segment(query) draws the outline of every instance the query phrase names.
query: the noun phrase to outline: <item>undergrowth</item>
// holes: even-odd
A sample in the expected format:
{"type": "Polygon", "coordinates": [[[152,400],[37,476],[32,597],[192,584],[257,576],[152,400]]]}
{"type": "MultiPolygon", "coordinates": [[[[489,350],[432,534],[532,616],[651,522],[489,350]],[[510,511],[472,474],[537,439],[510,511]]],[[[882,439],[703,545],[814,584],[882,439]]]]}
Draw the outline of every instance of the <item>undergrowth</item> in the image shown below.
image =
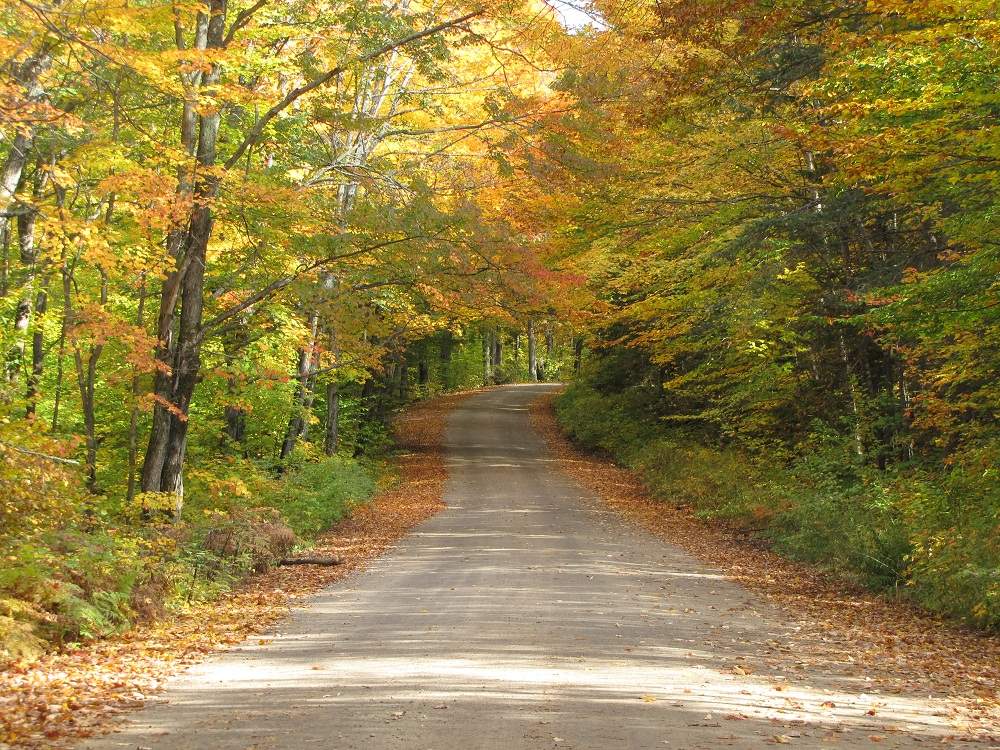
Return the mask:
{"type": "Polygon", "coordinates": [[[855,454],[850,440],[818,423],[798,453],[785,455],[712,444],[689,428],[658,418],[647,391],[636,389],[607,393],[580,381],[570,386],[555,404],[560,423],[574,441],[589,449],[603,452],[639,474],[655,498],[678,507],[687,507],[704,519],[715,519],[739,527],[788,557],[816,564],[866,587],[910,597],[927,609],[989,629],[1000,629],[1000,480],[995,469],[997,456],[985,453],[966,457],[962,463],[932,471],[905,469],[887,471],[863,464],[855,454]]]}
{"type": "Polygon", "coordinates": [[[183,519],[172,523],[157,506],[157,498],[140,496],[129,506],[119,499],[92,496],[83,489],[74,473],[35,463],[30,457],[8,453],[0,470],[0,488],[5,474],[23,484],[36,476],[57,487],[61,513],[38,513],[36,518],[53,520],[26,525],[11,522],[0,529],[0,662],[33,657],[50,647],[111,635],[221,595],[253,573],[267,570],[296,546],[316,536],[373,495],[378,464],[351,458],[296,455],[281,476],[250,461],[233,459],[192,473],[187,484],[183,519]]]}

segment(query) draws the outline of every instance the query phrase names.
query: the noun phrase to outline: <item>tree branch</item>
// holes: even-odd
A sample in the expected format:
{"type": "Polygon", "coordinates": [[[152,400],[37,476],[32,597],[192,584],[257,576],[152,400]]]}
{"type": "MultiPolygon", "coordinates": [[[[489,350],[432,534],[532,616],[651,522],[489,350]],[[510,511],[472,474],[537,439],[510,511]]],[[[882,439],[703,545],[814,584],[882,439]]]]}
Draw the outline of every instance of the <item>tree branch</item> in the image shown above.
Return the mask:
{"type": "Polygon", "coordinates": [[[235,34],[249,23],[258,10],[260,10],[270,0],[259,0],[248,8],[240,12],[234,20],[223,40],[223,46],[226,47],[233,41],[235,34]]]}
{"type": "Polygon", "coordinates": [[[350,65],[370,61],[398,48],[453,27],[482,14],[485,10],[481,8],[464,15],[411,34],[388,43],[368,53],[356,57],[347,62],[338,65],[322,75],[294,89],[268,110],[255,124],[224,165],[226,169],[232,168],[240,159],[247,149],[256,143],[269,123],[300,97],[324,85],[345,71],[350,65]]]}

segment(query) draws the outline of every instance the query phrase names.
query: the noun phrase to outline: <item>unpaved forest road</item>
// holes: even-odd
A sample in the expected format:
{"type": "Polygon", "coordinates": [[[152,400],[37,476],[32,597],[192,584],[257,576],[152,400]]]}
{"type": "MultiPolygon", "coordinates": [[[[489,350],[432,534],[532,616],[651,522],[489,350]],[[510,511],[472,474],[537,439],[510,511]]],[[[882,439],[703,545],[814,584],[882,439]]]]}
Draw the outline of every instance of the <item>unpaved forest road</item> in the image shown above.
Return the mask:
{"type": "Polygon", "coordinates": [[[428,521],[365,572],[335,585],[283,623],[273,640],[256,638],[191,670],[172,684],[164,702],[139,711],[120,733],[87,743],[88,748],[307,750],[313,748],[456,750],[542,748],[761,748],[769,743],[808,747],[949,747],[947,722],[926,696],[872,696],[861,678],[796,672],[796,654],[780,651],[792,619],[683,552],[620,520],[555,468],[542,441],[529,426],[528,405],[551,386],[511,386],[472,396],[452,416],[448,438],[448,509],[428,521]],[[789,669],[745,675],[741,666],[766,652],[789,669]]]}

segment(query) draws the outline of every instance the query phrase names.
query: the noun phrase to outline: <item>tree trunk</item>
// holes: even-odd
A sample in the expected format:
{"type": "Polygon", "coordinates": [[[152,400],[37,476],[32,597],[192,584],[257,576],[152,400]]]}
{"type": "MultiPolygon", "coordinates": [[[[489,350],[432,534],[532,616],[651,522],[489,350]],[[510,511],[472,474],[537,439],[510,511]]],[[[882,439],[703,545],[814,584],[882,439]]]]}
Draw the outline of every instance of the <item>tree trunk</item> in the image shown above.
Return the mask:
{"type": "Polygon", "coordinates": [[[856,382],[850,363],[844,335],[842,330],[839,334],[839,347],[847,386],[851,401],[852,411],[854,415],[853,426],[853,434],[856,454],[860,457],[864,455],[864,448],[860,420],[861,419],[856,382]]]}
{"type": "MultiPolygon", "coordinates": [[[[14,344],[8,355],[8,363],[7,380],[12,383],[17,381],[23,365],[26,338],[31,325],[32,312],[36,303],[35,284],[37,273],[37,249],[35,240],[36,214],[34,209],[27,209],[18,215],[16,222],[18,230],[17,237],[20,263],[26,268],[26,276],[22,284],[20,298],[15,309],[14,322],[14,344]]],[[[33,194],[37,199],[42,189],[40,169],[36,175],[33,194]]]]}
{"type": "Polygon", "coordinates": [[[584,344],[583,336],[577,336],[574,340],[574,372],[578,374],[580,371],[582,364],[582,359],[584,344]]]}
{"type": "Polygon", "coordinates": [[[445,331],[443,334],[440,349],[440,361],[446,365],[450,365],[452,356],[453,342],[453,338],[450,331],[445,331]]]}
{"type": "MultiPolygon", "coordinates": [[[[137,485],[136,474],[138,459],[137,453],[138,445],[138,421],[140,412],[138,402],[141,382],[138,368],[133,368],[131,383],[132,404],[130,410],[130,415],[128,437],[128,466],[127,489],[127,500],[130,505],[135,498],[137,485]]],[[[146,282],[145,273],[143,273],[140,284],[136,320],[137,327],[143,328],[145,324],[144,314],[146,295],[146,282]]]]}
{"type": "Polygon", "coordinates": [[[326,417],[325,430],[324,451],[327,456],[332,456],[336,454],[338,448],[339,432],[339,393],[336,379],[332,379],[327,385],[326,394],[326,417]]]}
{"type": "Polygon", "coordinates": [[[483,384],[487,385],[491,384],[493,379],[492,364],[492,344],[490,338],[490,334],[487,330],[482,333],[482,353],[483,375],[483,384]]]}
{"type": "Polygon", "coordinates": [[[404,359],[401,364],[399,372],[398,393],[398,400],[400,404],[409,402],[409,368],[408,363],[404,359]]]}
{"type": "MultiPolygon", "coordinates": [[[[96,370],[103,348],[101,344],[91,344],[86,361],[79,345],[74,344],[74,360],[76,365],[77,379],[84,421],[86,445],[86,468],[88,489],[92,492],[97,492],[96,473],[96,459],[99,442],[96,433],[96,405],[95,400],[96,370]]],[[[102,280],[100,298],[101,307],[107,305],[108,288],[106,275],[102,270],[101,275],[102,280]]],[[[72,275],[68,274],[64,278],[64,294],[68,296],[71,291],[72,275]]],[[[72,308],[67,304],[67,312],[72,318],[72,308]]]]}
{"type": "Polygon", "coordinates": [[[32,338],[32,361],[31,372],[27,381],[26,402],[26,417],[30,419],[35,417],[37,406],[38,390],[44,367],[44,335],[42,327],[42,319],[47,309],[47,290],[44,282],[36,297],[35,310],[35,327],[32,338]]]}
{"type": "Polygon", "coordinates": [[[318,316],[315,312],[310,315],[310,336],[307,347],[299,350],[297,370],[297,383],[293,403],[293,411],[288,424],[279,457],[283,460],[293,451],[298,439],[305,434],[308,411],[312,403],[312,378],[315,368],[315,352],[317,344],[318,322],[318,316]]]}
{"type": "MultiPolygon", "coordinates": [[[[0,173],[0,233],[8,232],[10,207],[16,202],[16,192],[32,149],[36,131],[34,126],[18,129],[10,146],[7,158],[0,173]]],[[[39,83],[41,76],[50,65],[52,59],[47,52],[42,52],[29,58],[19,66],[14,65],[13,76],[23,87],[27,101],[40,101],[44,96],[44,92],[39,83]]]]}
{"type": "Polygon", "coordinates": [[[192,259],[181,285],[181,310],[171,384],[170,401],[174,408],[169,415],[169,429],[164,449],[159,491],[173,493],[176,497],[174,515],[179,520],[183,502],[182,468],[185,456],[190,405],[200,374],[201,326],[204,300],[203,289],[207,248],[214,223],[214,217],[208,205],[201,205],[196,210],[191,225],[191,235],[185,254],[192,259]]]}
{"type": "Polygon", "coordinates": [[[0,253],[3,253],[0,257],[0,298],[7,296],[9,290],[10,268],[10,236],[9,223],[5,220],[0,220],[0,253]]]}
{"type": "Polygon", "coordinates": [[[534,320],[529,318],[527,331],[528,365],[528,373],[530,381],[537,381],[537,360],[535,336],[534,320]]]}
{"type": "Polygon", "coordinates": [[[441,374],[443,386],[450,389],[453,385],[451,366],[452,352],[454,343],[452,335],[450,331],[444,331],[440,347],[441,374]]]}
{"type": "Polygon", "coordinates": [[[52,424],[51,428],[53,432],[58,432],[64,368],[64,363],[65,347],[69,322],[64,314],[60,327],[60,332],[57,350],[56,369],[56,380],[54,390],[54,395],[52,424]]]}
{"type": "MultiPolygon", "coordinates": [[[[18,129],[11,142],[6,160],[0,172],[0,230],[5,246],[4,293],[7,285],[7,257],[10,232],[10,211],[17,201],[16,194],[34,144],[36,129],[33,125],[18,129]]],[[[22,263],[30,265],[29,282],[25,285],[26,294],[17,305],[14,324],[16,341],[10,356],[7,377],[11,382],[15,381],[23,359],[25,334],[28,329],[32,307],[31,284],[35,270],[34,225],[36,217],[32,208],[18,215],[18,237],[22,263]]],[[[22,65],[13,65],[13,77],[22,85],[27,102],[38,102],[44,97],[44,92],[38,82],[52,60],[46,51],[28,58],[22,65]]],[[[41,174],[35,179],[35,193],[39,193],[41,174]]]]}
{"type": "MultiPolygon", "coordinates": [[[[21,366],[25,346],[24,337],[29,329],[32,321],[32,312],[35,312],[35,330],[32,336],[32,360],[31,373],[27,378],[26,399],[26,418],[32,418],[35,413],[37,388],[41,373],[43,354],[42,332],[37,318],[46,308],[46,296],[44,288],[35,293],[34,289],[37,272],[37,250],[35,240],[36,214],[32,211],[17,216],[19,254],[21,263],[28,267],[28,277],[15,317],[15,331],[19,339],[15,342],[12,370],[13,375],[12,379],[16,379],[16,372],[21,366]]],[[[36,195],[40,190],[40,185],[36,181],[36,195]]]]}
{"type": "Polygon", "coordinates": [[[246,458],[246,450],[244,445],[246,430],[246,411],[239,403],[239,381],[232,371],[239,355],[250,342],[244,326],[239,326],[229,335],[223,336],[222,345],[226,367],[229,372],[227,376],[227,390],[228,402],[224,408],[225,431],[223,437],[223,445],[233,443],[240,447],[242,453],[246,458]]]}
{"type": "MultiPolygon", "coordinates": [[[[215,221],[211,205],[219,190],[219,177],[206,169],[207,176],[201,177],[193,189],[194,201],[187,229],[170,237],[171,251],[176,258],[175,267],[163,284],[158,321],[159,348],[157,355],[164,367],[157,373],[154,383],[155,408],[149,443],[143,465],[142,488],[144,492],[169,492],[175,494],[174,517],[179,520],[183,505],[183,465],[185,456],[190,403],[200,375],[204,281],[208,246],[215,221]],[[180,302],[180,318],[176,338],[173,333],[175,310],[178,298],[180,302]]],[[[194,101],[186,101],[182,115],[181,142],[190,153],[194,144],[194,128],[197,123],[198,134],[195,157],[201,167],[214,167],[221,113],[210,109],[197,112],[194,101]]],[[[201,48],[221,49],[224,45],[226,18],[226,0],[211,0],[208,14],[199,13],[197,38],[204,31],[204,42],[197,45],[201,48]]],[[[214,87],[221,78],[221,67],[214,63],[200,81],[202,88],[214,87]]],[[[179,191],[190,191],[183,177],[179,191]]]]}

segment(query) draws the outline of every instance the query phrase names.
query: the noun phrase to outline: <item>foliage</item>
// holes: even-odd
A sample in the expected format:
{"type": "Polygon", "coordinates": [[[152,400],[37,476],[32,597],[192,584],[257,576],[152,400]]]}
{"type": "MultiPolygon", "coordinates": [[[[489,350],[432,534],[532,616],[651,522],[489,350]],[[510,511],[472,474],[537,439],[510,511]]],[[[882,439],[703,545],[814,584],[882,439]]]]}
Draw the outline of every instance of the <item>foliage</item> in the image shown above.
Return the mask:
{"type": "Polygon", "coordinates": [[[304,538],[311,538],[345,516],[353,506],[369,498],[375,489],[371,473],[355,461],[337,457],[333,457],[319,461],[307,463],[292,474],[271,493],[262,499],[264,504],[278,510],[295,534],[304,538]]]}
{"type": "Polygon", "coordinates": [[[561,270],[585,276],[599,314],[580,318],[591,355],[585,387],[592,395],[569,394],[562,409],[577,437],[638,467],[658,491],[707,513],[759,526],[784,553],[839,569],[882,590],[900,585],[934,610],[995,627],[997,557],[996,427],[997,306],[996,93],[1000,79],[997,7],[990,3],[868,2],[625,3],[598,0],[605,27],[577,38],[557,86],[580,105],[547,134],[537,180],[561,198],[551,217],[559,235],[561,270]]]}
{"type": "Polygon", "coordinates": [[[994,476],[965,465],[933,476],[916,470],[887,473],[867,466],[854,455],[852,439],[817,424],[808,450],[790,464],[776,464],[765,456],[709,444],[704,437],[671,423],[650,421],[650,399],[638,389],[615,392],[597,390],[593,373],[587,380],[575,382],[557,402],[558,418],[569,435],[582,446],[606,452],[638,473],[654,496],[674,506],[692,508],[700,517],[719,519],[770,544],[785,555],[816,564],[875,589],[909,596],[930,609],[994,629],[1000,622],[998,603],[1000,555],[996,542],[999,503],[994,476]]]}

